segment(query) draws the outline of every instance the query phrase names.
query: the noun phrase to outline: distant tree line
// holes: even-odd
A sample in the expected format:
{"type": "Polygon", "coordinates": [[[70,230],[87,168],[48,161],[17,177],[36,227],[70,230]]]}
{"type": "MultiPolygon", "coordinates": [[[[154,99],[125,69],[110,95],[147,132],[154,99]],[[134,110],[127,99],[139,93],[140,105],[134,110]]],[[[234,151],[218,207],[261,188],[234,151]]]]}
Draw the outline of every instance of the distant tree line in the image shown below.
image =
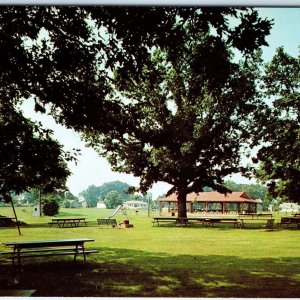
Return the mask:
{"type": "Polygon", "coordinates": [[[107,207],[108,208],[113,208],[122,203],[126,201],[134,199],[143,200],[148,200],[149,196],[143,195],[131,194],[130,191],[131,186],[126,183],[118,181],[115,181],[106,183],[100,186],[91,185],[85,190],[80,193],[84,198],[87,202],[89,207],[96,207],[99,200],[103,200],[107,207]]]}
{"type": "MultiPolygon", "coordinates": [[[[151,195],[128,194],[128,190],[131,186],[125,182],[117,181],[105,183],[100,186],[91,185],[80,193],[80,196],[83,196],[87,202],[88,207],[96,207],[99,200],[103,200],[107,208],[114,208],[118,205],[129,200],[139,200],[148,202],[150,196],[150,202],[152,202],[151,195]]],[[[276,201],[270,195],[266,186],[259,184],[241,184],[230,180],[223,183],[230,190],[234,192],[245,192],[251,199],[261,199],[263,202],[263,209],[267,209],[270,204],[276,204],[276,201]]],[[[68,200],[74,200],[79,198],[75,196],[69,191],[60,193],[56,192],[48,194],[41,195],[42,201],[44,203],[52,202],[54,201],[58,203],[58,207],[67,207],[68,200]]],[[[27,192],[24,192],[20,204],[32,204],[39,201],[39,189],[32,189],[27,192]]],[[[207,192],[211,191],[213,189],[205,186],[203,190],[207,192]]],[[[158,196],[160,197],[166,196],[164,195],[158,196]]],[[[13,197],[17,197],[15,194],[13,197]]]]}

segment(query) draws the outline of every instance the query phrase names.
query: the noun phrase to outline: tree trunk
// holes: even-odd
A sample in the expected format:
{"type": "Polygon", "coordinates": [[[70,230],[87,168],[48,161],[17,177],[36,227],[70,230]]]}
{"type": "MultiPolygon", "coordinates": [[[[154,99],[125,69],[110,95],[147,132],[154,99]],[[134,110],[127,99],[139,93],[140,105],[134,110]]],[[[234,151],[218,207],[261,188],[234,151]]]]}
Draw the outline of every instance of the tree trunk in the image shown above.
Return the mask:
{"type": "Polygon", "coordinates": [[[186,200],[187,192],[179,191],[178,194],[178,217],[186,218],[187,217],[186,200]]]}

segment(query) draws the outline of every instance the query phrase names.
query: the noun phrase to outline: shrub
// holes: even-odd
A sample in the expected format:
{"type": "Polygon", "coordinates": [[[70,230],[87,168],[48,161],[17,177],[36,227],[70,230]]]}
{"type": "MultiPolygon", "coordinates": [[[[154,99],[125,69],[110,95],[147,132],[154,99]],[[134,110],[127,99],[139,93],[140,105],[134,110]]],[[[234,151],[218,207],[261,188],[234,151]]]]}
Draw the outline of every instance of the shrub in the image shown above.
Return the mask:
{"type": "Polygon", "coordinates": [[[59,204],[57,200],[55,199],[48,199],[44,202],[43,207],[43,211],[44,215],[49,216],[53,216],[57,214],[58,214],[59,210],[59,204]]]}

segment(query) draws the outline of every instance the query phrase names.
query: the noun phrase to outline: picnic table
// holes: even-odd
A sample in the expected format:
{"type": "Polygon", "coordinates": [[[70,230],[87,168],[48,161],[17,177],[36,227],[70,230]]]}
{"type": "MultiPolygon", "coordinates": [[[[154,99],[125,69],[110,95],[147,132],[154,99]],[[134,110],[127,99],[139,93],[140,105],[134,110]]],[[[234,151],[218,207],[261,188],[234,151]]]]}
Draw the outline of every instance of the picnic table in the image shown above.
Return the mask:
{"type": "Polygon", "coordinates": [[[223,217],[211,216],[206,216],[204,217],[199,217],[185,218],[180,221],[183,222],[188,222],[192,221],[201,222],[203,226],[212,227],[214,227],[214,224],[221,223],[225,224],[225,223],[234,225],[234,227],[239,227],[239,222],[238,218],[230,217],[223,217]]]}
{"type": "Polygon", "coordinates": [[[12,226],[16,225],[15,220],[16,222],[16,218],[13,217],[9,217],[0,215],[0,226],[12,226]]]}
{"type": "Polygon", "coordinates": [[[60,228],[69,227],[77,227],[81,225],[79,224],[84,224],[82,225],[87,226],[87,223],[86,218],[81,217],[79,218],[54,218],[49,224],[51,228],[53,224],[54,225],[58,225],[60,228]]]}
{"type": "Polygon", "coordinates": [[[282,217],[279,223],[277,223],[277,227],[279,228],[281,226],[286,225],[284,226],[289,227],[295,225],[299,228],[300,228],[300,215],[299,217],[297,216],[292,216],[288,217],[282,217]]]}
{"type": "Polygon", "coordinates": [[[244,214],[239,214],[239,219],[241,223],[241,228],[245,228],[245,225],[250,224],[251,224],[257,227],[261,227],[262,223],[263,223],[265,227],[270,229],[273,228],[274,224],[274,220],[275,221],[272,214],[268,213],[258,213],[254,214],[252,213],[248,214],[242,213],[244,214]]]}
{"type": "Polygon", "coordinates": [[[154,217],[153,220],[153,226],[155,223],[158,227],[160,223],[161,222],[170,222],[175,224],[177,219],[179,218],[173,217],[154,217]]]}
{"type": "Polygon", "coordinates": [[[83,255],[85,262],[86,260],[86,255],[90,253],[95,253],[100,252],[97,250],[85,249],[84,244],[86,242],[91,242],[95,239],[85,238],[76,238],[72,239],[60,239],[44,240],[22,241],[4,242],[3,244],[8,247],[12,248],[12,251],[0,253],[3,255],[8,255],[8,258],[12,259],[12,265],[14,265],[16,259],[19,268],[21,265],[21,259],[25,258],[41,256],[67,255],[72,255],[74,256],[73,260],[75,261],[78,255],[83,255]]]}
{"type": "Polygon", "coordinates": [[[155,223],[158,227],[161,222],[170,222],[175,224],[176,225],[186,226],[188,224],[200,223],[204,226],[210,227],[214,227],[214,224],[219,223],[230,223],[234,224],[234,227],[239,227],[240,223],[238,218],[222,217],[212,217],[206,216],[204,217],[189,217],[185,218],[179,217],[154,217],[153,220],[153,226],[155,223]]]}

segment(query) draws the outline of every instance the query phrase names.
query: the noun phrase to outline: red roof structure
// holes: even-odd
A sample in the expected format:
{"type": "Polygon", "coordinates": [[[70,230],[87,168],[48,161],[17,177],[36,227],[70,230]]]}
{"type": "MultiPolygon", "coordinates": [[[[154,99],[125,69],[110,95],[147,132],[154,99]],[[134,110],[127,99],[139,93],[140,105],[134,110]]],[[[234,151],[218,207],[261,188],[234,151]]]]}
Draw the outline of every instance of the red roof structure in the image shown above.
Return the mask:
{"type": "MultiPolygon", "coordinates": [[[[244,210],[243,205],[246,204],[247,206],[246,210],[251,211],[256,211],[257,207],[257,204],[261,204],[263,200],[257,199],[252,199],[244,192],[235,192],[224,194],[218,192],[214,191],[213,192],[209,192],[191,193],[187,195],[187,204],[189,207],[191,213],[193,210],[193,205],[197,203],[205,203],[205,212],[209,211],[209,205],[218,203],[221,207],[220,208],[221,213],[225,213],[229,204],[236,204],[236,209],[239,213],[244,210]]],[[[170,210],[170,204],[173,203],[173,206],[177,206],[177,195],[178,194],[174,193],[166,197],[158,199],[161,211],[162,205],[165,201],[168,204],[170,210]]]]}

